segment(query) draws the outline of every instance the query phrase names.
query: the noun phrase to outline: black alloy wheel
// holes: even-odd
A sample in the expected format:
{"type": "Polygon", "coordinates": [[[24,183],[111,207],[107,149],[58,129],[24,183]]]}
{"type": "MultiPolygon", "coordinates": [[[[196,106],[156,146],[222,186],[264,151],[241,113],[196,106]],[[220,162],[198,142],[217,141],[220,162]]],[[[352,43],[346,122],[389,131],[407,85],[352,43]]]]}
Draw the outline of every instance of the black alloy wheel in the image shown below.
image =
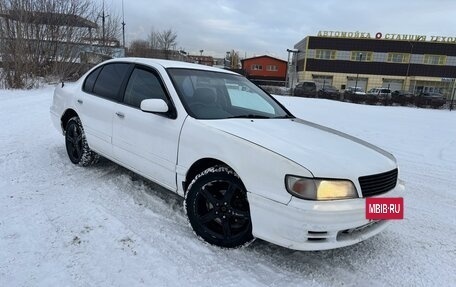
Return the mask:
{"type": "Polygon", "coordinates": [[[82,131],[81,129],[75,121],[70,121],[67,126],[65,136],[65,140],[67,152],[70,159],[72,163],[77,164],[79,163],[81,159],[83,154],[83,150],[82,131]]]}
{"type": "Polygon", "coordinates": [[[231,170],[225,167],[216,167],[208,169],[196,176],[190,185],[185,200],[186,212],[191,225],[197,235],[207,242],[221,247],[232,248],[239,247],[245,245],[253,240],[252,229],[249,206],[244,185],[236,174],[231,170]]]}
{"type": "Polygon", "coordinates": [[[78,164],[82,166],[86,166],[97,163],[99,159],[99,155],[90,149],[88,145],[80,119],[77,117],[73,117],[67,122],[65,130],[65,142],[67,153],[71,162],[74,164],[78,164]]]}

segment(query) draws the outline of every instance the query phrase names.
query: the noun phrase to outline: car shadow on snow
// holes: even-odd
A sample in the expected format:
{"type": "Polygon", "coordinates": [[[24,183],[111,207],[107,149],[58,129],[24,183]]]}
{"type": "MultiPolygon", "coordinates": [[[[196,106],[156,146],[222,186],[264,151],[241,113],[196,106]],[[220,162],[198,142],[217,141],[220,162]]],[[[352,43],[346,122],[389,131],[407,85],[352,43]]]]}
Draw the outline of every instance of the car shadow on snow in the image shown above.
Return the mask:
{"type": "Polygon", "coordinates": [[[123,167],[108,159],[101,156],[96,164],[90,166],[84,167],[72,164],[69,160],[64,146],[57,145],[51,148],[51,163],[59,172],[66,175],[71,174],[75,182],[79,182],[78,175],[84,175],[89,172],[92,179],[101,179],[105,182],[114,184],[120,190],[126,193],[132,193],[135,197],[135,201],[142,200],[146,202],[137,202],[137,204],[147,206],[147,201],[152,197],[161,201],[172,208],[172,210],[179,212],[184,216],[182,205],[183,201],[182,197],[171,191],[123,167]],[[143,194],[137,198],[139,194],[143,194]],[[144,193],[149,196],[144,196],[144,193]]]}

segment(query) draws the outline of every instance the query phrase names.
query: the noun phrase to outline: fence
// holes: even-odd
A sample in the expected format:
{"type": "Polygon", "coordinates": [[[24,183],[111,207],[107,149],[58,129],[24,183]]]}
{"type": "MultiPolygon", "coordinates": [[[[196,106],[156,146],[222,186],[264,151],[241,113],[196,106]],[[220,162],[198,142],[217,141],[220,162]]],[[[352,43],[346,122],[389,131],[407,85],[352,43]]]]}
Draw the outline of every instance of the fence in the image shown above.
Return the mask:
{"type": "MultiPolygon", "coordinates": [[[[319,92],[312,96],[307,98],[314,98],[338,101],[347,102],[358,104],[372,105],[395,106],[402,106],[423,108],[442,109],[449,109],[450,111],[456,109],[456,97],[452,98],[445,98],[435,99],[419,96],[415,96],[407,100],[403,99],[399,101],[392,98],[387,98],[385,97],[381,99],[379,98],[374,99],[371,95],[358,95],[339,93],[336,95],[325,95],[319,92]]],[[[261,87],[272,94],[282,95],[293,96],[293,90],[284,88],[281,92],[277,92],[269,87],[265,87],[261,87]]]]}

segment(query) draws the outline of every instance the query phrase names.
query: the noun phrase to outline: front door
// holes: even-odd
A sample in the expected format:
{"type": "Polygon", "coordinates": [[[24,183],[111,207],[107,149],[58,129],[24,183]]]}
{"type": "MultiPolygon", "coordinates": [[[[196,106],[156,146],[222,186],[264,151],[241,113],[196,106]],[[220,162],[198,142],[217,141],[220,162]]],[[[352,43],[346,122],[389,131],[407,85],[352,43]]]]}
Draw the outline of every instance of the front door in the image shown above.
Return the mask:
{"type": "Polygon", "coordinates": [[[179,136],[184,117],[174,117],[169,115],[144,112],[140,109],[141,100],[155,98],[166,100],[170,109],[173,109],[172,102],[158,73],[154,69],[138,66],[134,69],[126,86],[122,105],[118,106],[113,119],[113,148],[115,157],[129,167],[146,177],[174,191],[177,190],[175,170],[176,166],[179,136]]]}

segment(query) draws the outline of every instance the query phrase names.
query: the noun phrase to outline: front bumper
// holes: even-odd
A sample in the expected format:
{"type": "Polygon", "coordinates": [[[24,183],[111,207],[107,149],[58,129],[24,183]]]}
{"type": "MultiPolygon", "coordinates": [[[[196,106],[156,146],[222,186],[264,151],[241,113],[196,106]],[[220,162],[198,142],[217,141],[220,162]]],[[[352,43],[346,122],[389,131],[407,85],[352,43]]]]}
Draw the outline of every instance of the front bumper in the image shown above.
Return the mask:
{"type": "MultiPolygon", "coordinates": [[[[281,246],[297,250],[322,250],[343,247],[363,241],[377,234],[387,227],[390,222],[385,220],[377,221],[370,221],[365,218],[365,198],[346,200],[324,201],[309,201],[293,197],[288,205],[277,202],[249,192],[248,197],[252,222],[252,231],[254,236],[281,246]]],[[[404,186],[398,183],[394,189],[377,197],[401,197],[404,186]]]]}

